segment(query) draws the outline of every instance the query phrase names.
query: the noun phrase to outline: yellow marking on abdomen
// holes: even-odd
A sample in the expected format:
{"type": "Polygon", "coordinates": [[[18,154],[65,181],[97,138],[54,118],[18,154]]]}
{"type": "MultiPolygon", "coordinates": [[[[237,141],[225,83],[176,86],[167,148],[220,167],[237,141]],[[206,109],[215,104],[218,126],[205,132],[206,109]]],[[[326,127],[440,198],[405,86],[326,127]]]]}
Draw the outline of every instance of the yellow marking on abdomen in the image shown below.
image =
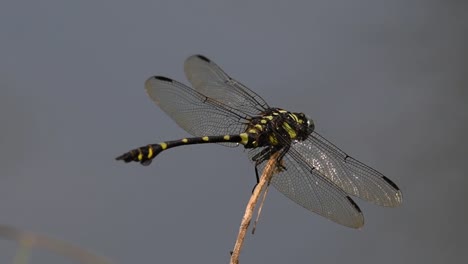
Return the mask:
{"type": "Polygon", "coordinates": [[[205,141],[209,141],[209,137],[206,136],[201,138],[203,139],[201,140],[205,141]]]}
{"type": "Polygon", "coordinates": [[[263,126],[259,124],[256,124],[255,127],[256,128],[260,131],[263,131],[263,126]]]}
{"type": "Polygon", "coordinates": [[[278,112],[281,113],[287,113],[288,111],[281,109],[279,109],[278,112]]]}
{"type": "Polygon", "coordinates": [[[167,148],[167,143],[162,142],[164,143],[159,143],[159,145],[160,145],[162,150],[168,149],[167,148]]]}
{"type": "Polygon", "coordinates": [[[188,143],[188,139],[186,138],[185,138],[181,140],[183,143],[188,143]]]}
{"type": "Polygon", "coordinates": [[[139,153],[137,158],[138,158],[139,161],[142,161],[143,157],[143,155],[141,150],[139,147],[138,152],[139,153]]]}
{"type": "Polygon", "coordinates": [[[265,116],[264,118],[271,121],[272,119],[273,121],[273,116],[269,115],[271,116],[265,116]]]}
{"type": "Polygon", "coordinates": [[[152,146],[148,146],[148,153],[147,158],[150,159],[153,155],[153,150],[152,146]]]}
{"type": "Polygon", "coordinates": [[[227,141],[230,140],[230,136],[228,135],[226,135],[222,138],[227,141]]]}
{"type": "Polygon", "coordinates": [[[246,145],[248,143],[249,137],[247,133],[241,133],[240,136],[241,137],[241,141],[240,143],[244,145],[246,145]]]}
{"type": "Polygon", "coordinates": [[[250,129],[249,128],[248,133],[254,133],[254,134],[259,132],[255,129],[250,129]]]}
{"type": "Polygon", "coordinates": [[[263,124],[266,124],[268,121],[266,119],[262,119],[259,121],[263,124]]]}

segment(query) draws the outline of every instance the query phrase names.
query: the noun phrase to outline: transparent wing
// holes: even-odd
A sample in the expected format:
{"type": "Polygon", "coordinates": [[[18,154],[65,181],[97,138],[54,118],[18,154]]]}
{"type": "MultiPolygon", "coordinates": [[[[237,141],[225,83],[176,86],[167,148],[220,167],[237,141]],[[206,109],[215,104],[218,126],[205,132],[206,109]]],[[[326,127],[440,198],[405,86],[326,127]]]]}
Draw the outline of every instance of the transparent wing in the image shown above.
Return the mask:
{"type": "Polygon", "coordinates": [[[314,167],[339,187],[349,194],[382,206],[396,207],[402,203],[402,195],[396,184],[377,171],[351,157],[314,131],[307,140],[293,144],[291,148],[300,153],[308,164],[314,167]]]}
{"type": "Polygon", "coordinates": [[[246,116],[238,111],[206,96],[183,84],[168,78],[159,76],[150,77],[145,83],[146,92],[152,100],[181,127],[189,133],[195,136],[238,134],[246,130],[246,116]]]}
{"type": "Polygon", "coordinates": [[[222,69],[209,59],[201,55],[193,55],[186,60],[185,63],[184,68],[186,76],[194,89],[203,94],[233,108],[238,109],[247,115],[254,116],[269,108],[268,104],[257,94],[239,82],[229,76],[222,69]]]}
{"type": "MultiPolygon", "coordinates": [[[[363,226],[364,222],[363,214],[355,202],[342,190],[326,177],[320,174],[320,172],[312,167],[302,160],[300,154],[293,149],[289,149],[281,162],[285,169],[273,175],[271,183],[276,189],[296,203],[309,210],[342,225],[354,228],[359,228],[363,226]]],[[[261,150],[255,149],[248,154],[253,156],[261,150]]],[[[263,162],[259,167],[262,171],[266,162],[263,162]]]]}

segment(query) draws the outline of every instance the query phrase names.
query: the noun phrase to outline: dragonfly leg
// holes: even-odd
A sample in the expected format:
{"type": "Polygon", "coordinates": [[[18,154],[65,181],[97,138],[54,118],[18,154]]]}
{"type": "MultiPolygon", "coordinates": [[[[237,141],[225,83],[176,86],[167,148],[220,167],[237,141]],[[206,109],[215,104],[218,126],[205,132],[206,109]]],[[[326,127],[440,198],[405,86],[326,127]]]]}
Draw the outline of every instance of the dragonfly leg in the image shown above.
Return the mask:
{"type": "Polygon", "coordinates": [[[253,188],[252,189],[252,193],[253,193],[258,184],[260,180],[258,172],[258,165],[261,163],[256,162],[255,167],[256,182],[253,188]]]}
{"type": "Polygon", "coordinates": [[[284,147],[278,150],[278,149],[272,146],[267,148],[266,148],[257,154],[251,159],[256,162],[255,163],[255,167],[256,183],[253,188],[252,190],[252,194],[258,184],[260,180],[260,176],[258,170],[258,166],[262,163],[270,158],[272,154],[276,152],[277,151],[281,151],[281,152],[276,161],[276,172],[278,173],[286,170],[287,169],[284,165],[283,158],[289,149],[289,147],[284,147]]]}

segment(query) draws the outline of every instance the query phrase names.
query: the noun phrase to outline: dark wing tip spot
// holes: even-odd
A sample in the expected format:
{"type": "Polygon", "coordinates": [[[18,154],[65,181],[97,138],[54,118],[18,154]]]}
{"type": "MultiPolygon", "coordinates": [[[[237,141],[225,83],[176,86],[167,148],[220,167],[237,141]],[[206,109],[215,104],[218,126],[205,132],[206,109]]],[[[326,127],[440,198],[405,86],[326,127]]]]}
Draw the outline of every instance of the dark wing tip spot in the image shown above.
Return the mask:
{"type": "Polygon", "coordinates": [[[384,176],[383,175],[383,179],[395,189],[398,191],[400,190],[398,186],[392,181],[391,180],[384,176]]]}
{"type": "Polygon", "coordinates": [[[202,60],[203,60],[209,63],[212,61],[206,57],[202,55],[195,55],[202,60]]]}
{"type": "Polygon", "coordinates": [[[351,197],[347,196],[346,197],[348,200],[359,213],[363,213],[362,212],[358,205],[353,201],[351,197]]]}
{"type": "Polygon", "coordinates": [[[167,82],[173,82],[173,80],[169,78],[162,76],[154,76],[155,79],[167,82]]]}

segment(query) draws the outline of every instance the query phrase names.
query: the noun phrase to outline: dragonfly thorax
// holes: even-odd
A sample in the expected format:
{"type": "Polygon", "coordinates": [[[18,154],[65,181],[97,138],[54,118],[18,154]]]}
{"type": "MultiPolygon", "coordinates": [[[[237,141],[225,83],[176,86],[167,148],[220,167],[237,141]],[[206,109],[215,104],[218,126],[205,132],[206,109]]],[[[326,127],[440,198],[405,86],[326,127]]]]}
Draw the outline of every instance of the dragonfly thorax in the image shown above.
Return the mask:
{"type": "Polygon", "coordinates": [[[308,118],[302,113],[295,113],[277,108],[271,108],[261,114],[251,119],[245,132],[249,135],[249,141],[243,145],[247,148],[251,148],[267,146],[285,146],[296,140],[301,141],[305,140],[314,131],[314,124],[312,120],[308,118]]]}

